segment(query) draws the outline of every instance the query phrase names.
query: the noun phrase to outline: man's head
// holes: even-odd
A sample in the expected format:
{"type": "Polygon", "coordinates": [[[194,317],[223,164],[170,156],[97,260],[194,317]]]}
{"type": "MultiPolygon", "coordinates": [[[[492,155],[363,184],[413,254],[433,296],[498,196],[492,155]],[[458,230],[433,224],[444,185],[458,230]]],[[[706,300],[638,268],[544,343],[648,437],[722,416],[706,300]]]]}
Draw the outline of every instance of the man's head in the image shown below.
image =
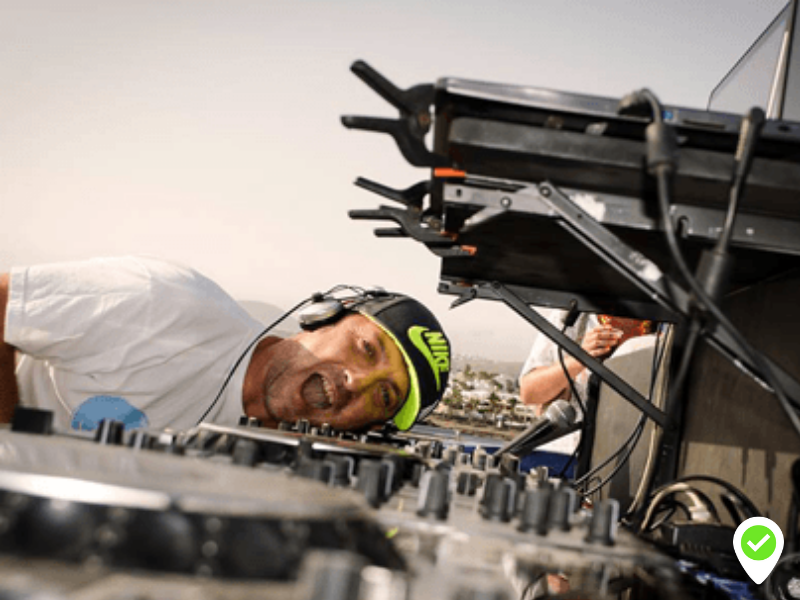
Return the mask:
{"type": "Polygon", "coordinates": [[[403,431],[431,412],[440,399],[447,384],[450,366],[450,347],[439,323],[425,307],[409,297],[397,294],[382,293],[346,300],[324,324],[313,326],[294,337],[268,346],[259,359],[254,355],[255,386],[245,384],[245,410],[249,415],[259,417],[267,424],[304,418],[317,425],[328,423],[336,429],[363,429],[381,423],[392,422],[403,431]]]}

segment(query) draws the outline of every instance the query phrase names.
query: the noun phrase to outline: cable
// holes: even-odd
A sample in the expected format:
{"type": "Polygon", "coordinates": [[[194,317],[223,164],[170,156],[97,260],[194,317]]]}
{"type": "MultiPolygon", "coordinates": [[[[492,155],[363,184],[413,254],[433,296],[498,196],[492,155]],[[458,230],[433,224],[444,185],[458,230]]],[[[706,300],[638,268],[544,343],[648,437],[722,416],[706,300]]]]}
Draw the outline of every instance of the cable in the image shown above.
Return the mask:
{"type": "Polygon", "coordinates": [[[661,487],[654,491],[651,495],[652,500],[639,527],[641,533],[652,515],[652,509],[661,494],[677,484],[684,484],[691,481],[702,481],[714,484],[723,487],[737,497],[752,515],[760,516],[761,514],[752,501],[740,490],[729,483],[717,477],[706,475],[691,475],[678,478],[672,482],[661,487]]]}
{"type": "Polygon", "coordinates": [[[754,106],[743,120],[740,138],[735,157],[735,166],[729,198],[729,203],[724,225],[716,246],[715,251],[725,251],[729,243],[733,232],[739,201],[743,193],[745,185],[754,157],[754,148],[765,122],[765,112],[761,109],[754,106]]]}
{"type": "MultiPolygon", "coordinates": [[[[646,417],[643,413],[639,418],[630,435],[621,445],[602,462],[573,483],[574,487],[591,480],[592,476],[596,474],[616,458],[620,459],[611,472],[605,479],[599,478],[600,482],[594,487],[589,490],[582,492],[582,496],[586,497],[598,491],[604,486],[615,476],[630,457],[640,438],[646,422],[646,417]],[[621,456],[624,451],[625,455],[621,456]]],[[[657,336],[654,351],[648,400],[652,401],[655,385],[665,352],[663,348],[659,353],[660,336],[657,336]]]]}
{"type": "MultiPolygon", "coordinates": [[[[572,394],[576,398],[581,410],[581,416],[580,439],[578,444],[571,454],[569,458],[562,468],[557,477],[562,479],[565,475],[567,470],[577,456],[582,442],[584,438],[584,434],[586,426],[586,417],[587,413],[584,404],[576,387],[575,382],[570,373],[566,365],[563,353],[563,349],[560,345],[557,351],[560,364],[567,380],[572,394]]],[[[563,335],[568,327],[566,322],[561,332],[563,335]]]]}
{"type": "MultiPolygon", "coordinates": [[[[662,429],[653,427],[651,431],[651,437],[649,449],[639,486],[633,499],[625,514],[625,519],[634,514],[643,500],[655,470],[656,458],[660,438],[663,433],[662,429]]],[[[662,349],[662,355],[659,359],[659,364],[656,383],[657,385],[659,376],[665,373],[667,368],[662,361],[667,355],[668,350],[671,350],[674,332],[674,328],[670,325],[661,325],[665,328],[662,349]]],[[[666,385],[662,385],[662,392],[658,397],[654,397],[655,386],[651,394],[651,401],[659,408],[663,408],[663,399],[667,396],[666,385]]],[[[666,375],[662,378],[662,382],[666,380],[666,375]]]]}

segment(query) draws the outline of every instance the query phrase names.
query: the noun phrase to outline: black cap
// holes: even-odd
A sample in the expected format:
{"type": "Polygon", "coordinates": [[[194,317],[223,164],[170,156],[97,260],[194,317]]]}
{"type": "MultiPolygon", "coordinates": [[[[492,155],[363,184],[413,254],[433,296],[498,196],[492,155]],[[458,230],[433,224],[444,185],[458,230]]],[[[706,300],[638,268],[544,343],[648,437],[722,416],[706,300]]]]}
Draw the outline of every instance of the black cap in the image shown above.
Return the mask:
{"type": "Polygon", "coordinates": [[[408,396],[392,420],[400,430],[407,430],[417,421],[423,419],[432,412],[441,399],[447,386],[450,371],[451,357],[450,343],[436,317],[421,303],[405,295],[384,292],[352,305],[349,309],[364,315],[379,325],[393,340],[401,351],[409,373],[410,384],[408,396]]]}

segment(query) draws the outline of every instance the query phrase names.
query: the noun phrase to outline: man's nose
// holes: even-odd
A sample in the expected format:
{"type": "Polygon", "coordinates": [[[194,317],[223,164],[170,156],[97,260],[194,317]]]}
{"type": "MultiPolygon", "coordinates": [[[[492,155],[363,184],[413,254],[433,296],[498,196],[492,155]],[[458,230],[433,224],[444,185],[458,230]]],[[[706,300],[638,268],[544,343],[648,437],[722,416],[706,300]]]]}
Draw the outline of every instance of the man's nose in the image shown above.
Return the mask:
{"type": "Polygon", "coordinates": [[[357,394],[365,390],[372,382],[375,378],[375,374],[374,369],[361,368],[357,367],[350,367],[345,370],[344,385],[345,389],[353,394],[357,394]]]}

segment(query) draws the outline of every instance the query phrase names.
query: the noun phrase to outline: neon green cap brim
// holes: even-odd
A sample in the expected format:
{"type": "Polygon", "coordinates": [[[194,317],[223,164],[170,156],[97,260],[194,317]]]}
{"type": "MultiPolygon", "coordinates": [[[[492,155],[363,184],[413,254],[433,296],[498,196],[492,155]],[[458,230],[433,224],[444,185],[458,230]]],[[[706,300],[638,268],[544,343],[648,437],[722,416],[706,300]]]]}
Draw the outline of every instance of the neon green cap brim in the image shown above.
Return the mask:
{"type": "Polygon", "coordinates": [[[420,411],[421,404],[420,395],[420,390],[417,372],[403,346],[391,331],[385,328],[378,320],[374,319],[371,315],[362,313],[371,321],[379,326],[392,340],[400,351],[405,363],[409,377],[409,392],[406,400],[392,419],[397,427],[402,431],[406,431],[413,426],[420,411]]]}

